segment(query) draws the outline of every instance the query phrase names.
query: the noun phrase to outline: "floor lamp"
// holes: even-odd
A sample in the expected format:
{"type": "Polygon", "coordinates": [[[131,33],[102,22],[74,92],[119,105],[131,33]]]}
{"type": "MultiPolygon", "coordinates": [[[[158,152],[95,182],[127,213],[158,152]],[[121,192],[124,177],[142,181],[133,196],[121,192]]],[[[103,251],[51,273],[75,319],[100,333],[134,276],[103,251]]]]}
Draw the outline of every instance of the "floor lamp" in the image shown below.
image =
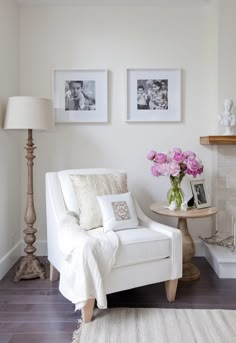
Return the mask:
{"type": "Polygon", "coordinates": [[[36,236],[35,235],[37,231],[33,226],[36,220],[36,215],[34,205],[33,180],[33,164],[35,146],[34,145],[32,135],[32,130],[42,130],[52,128],[54,125],[54,118],[52,104],[51,100],[41,98],[20,96],[18,97],[10,97],[8,100],[4,126],[5,129],[28,129],[28,140],[25,148],[27,152],[26,158],[27,160],[28,175],[27,198],[27,203],[24,220],[27,226],[24,232],[25,236],[24,239],[26,246],[24,250],[26,254],[20,261],[15,273],[14,281],[16,282],[22,279],[33,279],[39,277],[44,280],[46,276],[45,267],[34,254],[36,249],[33,245],[36,240],[36,236]]]}

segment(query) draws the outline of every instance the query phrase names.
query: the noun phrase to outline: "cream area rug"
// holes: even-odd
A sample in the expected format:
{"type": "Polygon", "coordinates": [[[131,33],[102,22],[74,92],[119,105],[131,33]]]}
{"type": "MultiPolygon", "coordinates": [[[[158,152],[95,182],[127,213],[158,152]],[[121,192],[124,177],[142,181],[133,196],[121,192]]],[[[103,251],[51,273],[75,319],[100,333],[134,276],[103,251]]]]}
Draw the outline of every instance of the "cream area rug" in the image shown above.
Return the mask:
{"type": "Polygon", "coordinates": [[[72,343],[236,343],[236,311],[230,310],[210,310],[176,309],[117,308],[105,310],[95,310],[92,322],[85,324],[79,324],[79,328],[74,333],[72,343]]]}

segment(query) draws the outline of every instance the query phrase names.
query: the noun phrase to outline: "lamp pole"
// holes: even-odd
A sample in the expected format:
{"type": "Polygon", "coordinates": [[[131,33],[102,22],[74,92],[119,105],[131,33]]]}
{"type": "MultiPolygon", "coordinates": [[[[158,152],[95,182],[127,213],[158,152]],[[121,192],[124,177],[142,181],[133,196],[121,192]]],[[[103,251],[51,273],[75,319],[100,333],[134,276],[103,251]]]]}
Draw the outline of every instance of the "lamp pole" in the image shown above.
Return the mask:
{"type": "Polygon", "coordinates": [[[17,282],[21,279],[32,279],[40,277],[41,279],[45,279],[46,277],[45,267],[34,254],[36,249],[33,245],[36,240],[36,236],[35,235],[37,231],[33,226],[36,220],[36,214],[34,206],[33,180],[33,161],[35,157],[34,152],[36,148],[34,145],[32,135],[32,129],[28,129],[28,138],[27,143],[25,148],[27,152],[26,159],[27,159],[28,175],[27,198],[27,205],[24,218],[27,225],[27,227],[24,231],[25,235],[24,240],[27,246],[24,250],[27,255],[22,258],[15,272],[14,282],[17,282]]]}

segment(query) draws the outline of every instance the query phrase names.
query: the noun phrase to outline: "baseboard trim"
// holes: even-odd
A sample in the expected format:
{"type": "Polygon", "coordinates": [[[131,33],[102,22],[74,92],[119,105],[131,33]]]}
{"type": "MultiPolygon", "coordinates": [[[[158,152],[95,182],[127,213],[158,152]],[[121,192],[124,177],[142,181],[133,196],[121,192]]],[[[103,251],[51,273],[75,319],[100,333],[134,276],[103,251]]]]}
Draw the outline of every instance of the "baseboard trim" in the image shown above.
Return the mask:
{"type": "Polygon", "coordinates": [[[197,239],[194,243],[195,247],[195,256],[198,257],[204,257],[206,256],[206,252],[205,247],[202,241],[198,240],[197,239]]]}
{"type": "Polygon", "coordinates": [[[13,248],[0,259],[0,281],[4,276],[12,267],[20,257],[21,255],[21,251],[22,241],[19,241],[19,242],[15,244],[13,248]]]}

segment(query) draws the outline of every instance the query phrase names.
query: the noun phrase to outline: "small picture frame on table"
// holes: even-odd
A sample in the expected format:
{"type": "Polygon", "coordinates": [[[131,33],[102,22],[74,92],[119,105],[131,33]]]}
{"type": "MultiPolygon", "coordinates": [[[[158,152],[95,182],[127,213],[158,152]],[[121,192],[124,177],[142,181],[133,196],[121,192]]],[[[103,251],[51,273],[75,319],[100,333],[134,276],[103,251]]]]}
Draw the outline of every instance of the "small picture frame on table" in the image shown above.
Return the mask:
{"type": "Polygon", "coordinates": [[[190,182],[193,195],[195,204],[198,209],[206,208],[211,206],[211,202],[210,198],[204,178],[200,180],[191,180],[190,182]]]}

